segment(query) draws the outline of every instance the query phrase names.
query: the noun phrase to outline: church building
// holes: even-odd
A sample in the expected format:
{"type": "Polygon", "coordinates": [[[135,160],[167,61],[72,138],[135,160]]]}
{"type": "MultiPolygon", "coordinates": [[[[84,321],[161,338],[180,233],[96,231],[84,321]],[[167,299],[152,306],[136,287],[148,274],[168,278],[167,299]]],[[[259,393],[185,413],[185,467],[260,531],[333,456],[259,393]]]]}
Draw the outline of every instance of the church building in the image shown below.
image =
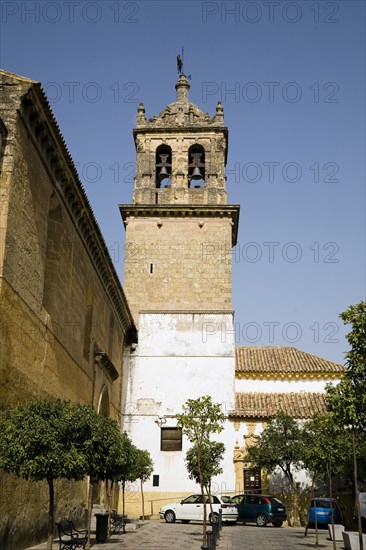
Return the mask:
{"type": "MultiPolygon", "coordinates": [[[[177,425],[176,417],[186,400],[209,395],[214,403],[219,403],[226,418],[223,431],[214,438],[226,445],[222,474],[214,479],[213,492],[224,493],[264,489],[262,472],[250,473],[245,450],[279,409],[303,420],[324,409],[324,383],[339,380],[345,368],[291,347],[236,347],[232,298],[232,249],[237,241],[240,206],[228,203],[225,171],[228,147],[228,134],[220,101],[212,117],[189,101],[190,82],[181,72],[176,85],[176,99],[158,115],[147,120],[142,102],[138,107],[137,124],[133,131],[136,148],[136,174],[132,203],[119,205],[126,236],[123,289],[74,164],[40,83],[5,71],[0,71],[0,406],[1,410],[31,401],[58,398],[89,405],[101,414],[115,419],[137,447],[150,451],[154,464],[153,474],[145,485],[147,515],[156,515],[164,501],[197,492],[198,486],[188,478],[184,460],[190,445],[177,425]]],[[[0,547],[17,550],[45,540],[47,531],[48,488],[45,482],[31,483],[0,472],[0,547]]],[[[56,490],[56,519],[73,518],[77,524],[83,521],[88,494],[87,483],[58,480],[56,490]]],[[[132,485],[127,496],[127,514],[136,516],[141,513],[138,491],[132,485]]]]}
{"type": "MultiPolygon", "coordinates": [[[[146,120],[144,105],[139,104],[134,135],[137,160],[133,204],[119,206],[126,232],[126,247],[124,289],[138,328],[139,338],[126,366],[126,404],[123,425],[137,446],[148,448],[154,461],[154,474],[145,486],[152,513],[156,514],[162,499],[197,491],[197,485],[188,478],[184,458],[191,444],[183,438],[175,417],[187,399],[209,394],[214,402],[220,403],[226,418],[224,430],[214,439],[224,442],[226,450],[222,465],[223,473],[215,479],[214,489],[221,493],[262,489],[261,473],[251,474],[245,459],[246,445],[252,443],[271,417],[281,410],[301,419],[310,418],[316,411],[324,411],[324,385],[330,379],[338,379],[344,367],[292,348],[270,347],[235,347],[232,301],[232,251],[237,239],[240,206],[228,204],[225,173],[228,145],[228,130],[224,125],[223,107],[219,101],[213,118],[189,101],[190,83],[182,73],[176,85],[176,101],[170,104],[158,115],[146,120]]],[[[133,501],[139,500],[136,494],[128,500],[129,508],[134,511],[133,501]]]]}

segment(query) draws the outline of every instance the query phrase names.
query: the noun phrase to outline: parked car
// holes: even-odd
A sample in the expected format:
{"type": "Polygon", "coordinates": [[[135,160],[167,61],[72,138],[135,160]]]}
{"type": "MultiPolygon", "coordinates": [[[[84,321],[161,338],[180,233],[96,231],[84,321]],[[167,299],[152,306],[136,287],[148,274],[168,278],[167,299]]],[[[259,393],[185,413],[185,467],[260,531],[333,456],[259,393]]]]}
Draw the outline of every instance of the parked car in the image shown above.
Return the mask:
{"type": "Polygon", "coordinates": [[[309,527],[315,527],[315,517],[318,525],[327,525],[332,523],[331,518],[333,514],[334,524],[343,524],[343,518],[342,513],[338,503],[335,499],[325,498],[320,498],[318,497],[311,500],[309,511],[309,527]]]}
{"type": "MultiPolygon", "coordinates": [[[[173,523],[177,520],[181,520],[184,523],[189,523],[189,521],[203,521],[204,514],[203,509],[203,501],[201,493],[187,497],[180,502],[168,504],[161,507],[159,514],[161,519],[165,519],[166,523],[173,523]]],[[[222,520],[226,522],[236,523],[238,518],[238,511],[231,497],[219,497],[215,495],[210,495],[206,500],[207,505],[206,510],[206,519],[213,523],[212,514],[217,517],[219,516],[219,510],[222,509],[222,520]],[[212,506],[212,513],[211,509],[208,499],[210,499],[212,506]]]]}
{"type": "Polygon", "coordinates": [[[236,504],[239,516],[237,520],[245,522],[256,522],[257,526],[264,527],[269,523],[272,523],[274,527],[281,527],[283,523],[287,518],[285,506],[282,502],[273,496],[249,494],[239,494],[232,497],[232,499],[236,504]]]}

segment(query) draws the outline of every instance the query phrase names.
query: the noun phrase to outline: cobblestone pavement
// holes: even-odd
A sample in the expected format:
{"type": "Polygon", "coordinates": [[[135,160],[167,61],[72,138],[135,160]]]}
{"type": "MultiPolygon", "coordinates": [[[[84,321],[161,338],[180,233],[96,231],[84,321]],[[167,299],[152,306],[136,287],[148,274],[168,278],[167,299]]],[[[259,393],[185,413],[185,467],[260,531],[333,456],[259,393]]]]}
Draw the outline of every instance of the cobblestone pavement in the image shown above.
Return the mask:
{"type": "MultiPolygon", "coordinates": [[[[315,546],[315,530],[309,530],[308,536],[304,538],[304,529],[288,528],[289,527],[275,528],[269,526],[265,528],[259,528],[255,526],[239,524],[235,526],[224,526],[217,550],[333,550],[333,543],[328,538],[328,532],[324,530],[319,530],[319,545],[315,546]]],[[[185,525],[178,522],[174,524],[167,524],[161,521],[150,521],[135,531],[131,531],[120,535],[113,535],[108,543],[99,544],[93,543],[93,550],[140,550],[144,547],[144,550],[200,550],[202,543],[202,524],[192,523],[185,525]]],[[[43,544],[27,550],[44,550],[47,546],[43,544]]],[[[336,550],[344,550],[343,542],[336,542],[336,550]]],[[[53,546],[58,549],[58,543],[53,546]]]]}

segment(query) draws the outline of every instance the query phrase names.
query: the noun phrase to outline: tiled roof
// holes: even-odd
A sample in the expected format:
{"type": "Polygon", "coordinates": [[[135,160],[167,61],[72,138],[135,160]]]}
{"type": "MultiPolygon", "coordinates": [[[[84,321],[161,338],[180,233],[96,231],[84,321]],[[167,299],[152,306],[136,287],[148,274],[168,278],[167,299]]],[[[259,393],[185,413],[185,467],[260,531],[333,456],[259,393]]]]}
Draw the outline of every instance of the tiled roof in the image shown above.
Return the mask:
{"type": "Polygon", "coordinates": [[[255,392],[251,393],[236,393],[235,410],[229,413],[229,417],[254,418],[270,418],[275,416],[279,411],[299,419],[304,419],[312,417],[314,413],[321,413],[325,412],[325,404],[324,393],[305,392],[287,393],[266,393],[255,392]]]}
{"type": "Polygon", "coordinates": [[[343,365],[327,360],[305,352],[293,347],[269,346],[243,346],[236,348],[236,373],[243,373],[342,373],[346,370],[343,365]]]}

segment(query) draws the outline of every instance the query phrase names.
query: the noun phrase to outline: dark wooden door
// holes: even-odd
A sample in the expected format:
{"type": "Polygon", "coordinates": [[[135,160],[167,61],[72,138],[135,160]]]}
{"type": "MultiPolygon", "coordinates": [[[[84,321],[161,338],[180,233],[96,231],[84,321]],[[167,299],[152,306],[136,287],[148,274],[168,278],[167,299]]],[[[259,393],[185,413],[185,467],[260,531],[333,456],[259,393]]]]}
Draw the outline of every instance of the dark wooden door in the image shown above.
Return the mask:
{"type": "Polygon", "coordinates": [[[244,492],[252,494],[261,494],[262,491],[261,486],[261,469],[244,469],[244,492]]]}

